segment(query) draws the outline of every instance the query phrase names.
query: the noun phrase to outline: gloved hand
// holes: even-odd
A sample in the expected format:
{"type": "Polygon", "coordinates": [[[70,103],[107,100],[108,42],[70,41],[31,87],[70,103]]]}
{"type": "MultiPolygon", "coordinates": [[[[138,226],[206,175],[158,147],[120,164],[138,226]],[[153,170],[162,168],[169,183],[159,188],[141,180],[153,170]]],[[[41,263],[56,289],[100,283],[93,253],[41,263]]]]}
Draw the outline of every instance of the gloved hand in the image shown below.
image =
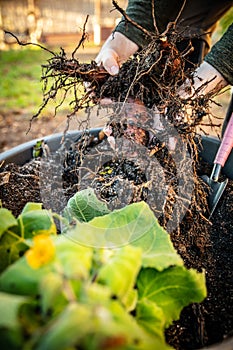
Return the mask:
{"type": "Polygon", "coordinates": [[[135,43],[119,32],[115,32],[114,34],[110,35],[102,47],[100,51],[95,60],[98,65],[102,65],[107,70],[109,74],[114,75],[118,74],[120,65],[125,61],[133,54],[137,51],[139,47],[135,43]]]}
{"type": "Polygon", "coordinates": [[[229,84],[220,73],[213,66],[208,63],[204,61],[196,70],[193,75],[193,83],[187,79],[183,85],[178,89],[178,95],[183,99],[191,98],[196,96],[205,95],[212,92],[215,93],[219,91],[223,88],[229,84]]]}
{"type": "Polygon", "coordinates": [[[183,121],[187,123],[192,122],[194,117],[193,112],[193,106],[191,100],[208,94],[213,95],[220,91],[223,88],[229,84],[220,73],[220,72],[216,70],[213,66],[208,63],[204,61],[198,68],[194,71],[192,79],[187,79],[180,87],[177,91],[179,97],[183,100],[187,100],[183,107],[183,110],[180,110],[176,117],[177,122],[183,121]]]}

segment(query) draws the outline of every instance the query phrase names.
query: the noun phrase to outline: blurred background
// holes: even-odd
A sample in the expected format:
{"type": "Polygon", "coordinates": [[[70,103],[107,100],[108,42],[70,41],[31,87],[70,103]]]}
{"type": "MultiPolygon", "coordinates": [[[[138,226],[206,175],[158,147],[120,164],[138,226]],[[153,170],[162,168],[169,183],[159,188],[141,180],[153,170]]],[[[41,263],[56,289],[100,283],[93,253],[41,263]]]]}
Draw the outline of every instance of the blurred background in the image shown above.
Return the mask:
{"type": "MultiPolygon", "coordinates": [[[[61,47],[69,54],[75,49],[81,38],[83,26],[87,15],[89,15],[86,27],[88,38],[83,47],[78,50],[76,57],[80,62],[89,62],[95,58],[101,46],[122,16],[114,8],[111,0],[24,0],[0,0],[0,125],[0,153],[23,142],[50,134],[56,131],[58,125],[65,122],[68,111],[65,105],[54,118],[54,106],[49,105],[38,119],[34,121],[29,133],[27,133],[30,119],[38,110],[42,102],[41,66],[51,57],[49,53],[34,46],[19,46],[13,36],[3,31],[8,31],[16,35],[18,39],[24,42],[38,43],[58,54],[61,47]]],[[[226,108],[230,98],[230,89],[217,97],[216,102],[221,105],[213,105],[213,114],[217,117],[216,123],[221,125],[221,118],[224,118],[226,108]]],[[[217,41],[232,20],[233,14],[232,8],[220,22],[212,40],[217,41]]],[[[127,0],[118,0],[118,4],[125,9],[127,5],[127,0]]],[[[206,131],[218,135],[218,128],[206,131]]]]}

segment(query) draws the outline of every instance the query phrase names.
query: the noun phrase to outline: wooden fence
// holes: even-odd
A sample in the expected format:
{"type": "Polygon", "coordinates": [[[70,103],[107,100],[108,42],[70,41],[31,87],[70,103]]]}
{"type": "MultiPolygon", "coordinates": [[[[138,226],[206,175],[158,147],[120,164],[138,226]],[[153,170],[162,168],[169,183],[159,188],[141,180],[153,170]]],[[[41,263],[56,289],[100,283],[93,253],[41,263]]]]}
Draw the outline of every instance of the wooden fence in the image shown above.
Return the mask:
{"type": "MultiPolygon", "coordinates": [[[[15,34],[22,39],[29,39],[34,42],[43,41],[53,44],[62,44],[68,40],[78,39],[81,35],[83,26],[87,15],[89,16],[86,28],[91,40],[96,44],[100,44],[110,33],[121,16],[118,11],[113,10],[112,0],[21,0],[0,0],[0,50],[6,44],[12,43],[13,39],[8,35],[4,35],[3,29],[9,31],[15,34]]],[[[125,9],[127,0],[121,0],[117,3],[125,9]]]]}

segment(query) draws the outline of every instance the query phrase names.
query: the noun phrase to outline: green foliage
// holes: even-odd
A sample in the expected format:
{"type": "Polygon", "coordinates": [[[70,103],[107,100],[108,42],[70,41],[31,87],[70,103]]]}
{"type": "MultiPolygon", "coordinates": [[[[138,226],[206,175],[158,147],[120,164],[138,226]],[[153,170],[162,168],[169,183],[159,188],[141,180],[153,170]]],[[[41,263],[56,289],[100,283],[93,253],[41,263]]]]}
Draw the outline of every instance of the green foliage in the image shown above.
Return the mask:
{"type": "Polygon", "coordinates": [[[136,278],[141,267],[141,249],[133,247],[129,245],[118,250],[110,257],[107,264],[101,267],[98,274],[97,278],[97,282],[105,284],[109,286],[112,292],[123,304],[129,311],[134,303],[136,295],[133,290],[136,278]]]}
{"type": "Polygon", "coordinates": [[[222,18],[220,21],[221,34],[223,34],[232,23],[233,13],[233,5],[228,11],[222,18]]]}
{"type": "Polygon", "coordinates": [[[35,107],[39,106],[42,102],[41,96],[42,86],[40,81],[41,75],[41,62],[45,62],[49,57],[48,52],[36,49],[21,49],[5,51],[0,52],[0,74],[2,78],[0,81],[0,109],[4,110],[7,108],[15,109],[26,108],[30,111],[35,112],[35,107]]]}
{"type": "Polygon", "coordinates": [[[96,217],[104,215],[110,213],[110,211],[105,203],[104,203],[97,199],[97,198],[94,193],[94,189],[89,188],[86,190],[81,191],[76,194],[68,201],[66,210],[65,211],[65,215],[72,220],[75,218],[80,221],[88,222],[89,221],[96,217]]]}
{"type": "MultiPolygon", "coordinates": [[[[66,230],[61,236],[51,236],[55,249],[55,258],[37,269],[32,268],[26,256],[23,256],[5,269],[0,276],[0,306],[3,311],[0,315],[0,336],[3,332],[5,348],[19,348],[23,350],[65,350],[78,348],[87,349],[135,349],[147,350],[151,349],[168,350],[172,348],[165,342],[164,331],[173,321],[178,319],[182,309],[190,303],[202,301],[206,295],[204,274],[186,268],[170,242],[169,236],[158,224],[152,212],[144,202],[132,204],[122,209],[111,212],[95,198],[93,193],[88,190],[74,197],[71,201],[77,227],[66,230]],[[120,245],[110,248],[106,245],[101,248],[79,244],[75,238],[79,229],[81,235],[90,238],[90,227],[97,229],[99,237],[104,236],[112,241],[114,235],[122,235],[124,239],[116,240],[120,245]],[[96,212],[100,216],[94,217],[88,211],[96,212]],[[136,235],[139,239],[130,239],[136,235]]],[[[19,226],[24,227],[27,234],[26,243],[30,245],[32,240],[28,236],[29,229],[34,225],[38,228],[39,217],[33,216],[33,212],[43,212],[37,205],[29,204],[17,220],[4,210],[4,214],[9,223],[0,226],[4,237],[5,231],[19,226]],[[27,222],[26,217],[29,213],[34,217],[27,222]]],[[[51,233],[50,226],[41,225],[41,231],[51,233]]]]}
{"type": "Polygon", "coordinates": [[[7,293],[0,292],[0,306],[1,312],[0,327],[18,328],[18,312],[19,306],[20,306],[27,301],[27,298],[24,296],[5,294],[7,293]]]}
{"type": "MultiPolygon", "coordinates": [[[[0,111],[6,112],[10,110],[17,111],[22,109],[28,113],[32,114],[36,114],[43,101],[42,95],[43,85],[41,78],[43,74],[41,66],[47,63],[47,60],[52,57],[52,54],[44,50],[32,46],[23,48],[19,46],[17,50],[0,51],[0,75],[3,79],[0,79],[0,111]]],[[[74,95],[71,93],[66,95],[66,100],[59,110],[65,113],[70,109],[69,103],[74,100],[74,95]]],[[[55,107],[58,103],[57,101],[48,105],[40,115],[45,116],[55,113],[55,107]]],[[[61,50],[58,48],[53,51],[58,53],[61,50]]],[[[58,93],[57,97],[58,101],[61,97],[58,93]]],[[[79,94],[83,93],[81,89],[79,94]]]]}
{"type": "Polygon", "coordinates": [[[149,268],[147,269],[142,269],[137,280],[137,284],[139,297],[140,301],[145,299],[153,302],[162,309],[164,317],[165,325],[167,327],[172,324],[173,320],[177,320],[183,307],[189,304],[191,302],[201,302],[206,292],[205,287],[204,274],[199,274],[194,270],[189,270],[182,266],[173,266],[169,268],[159,272],[157,270],[149,268]]]}
{"type": "MultiPolygon", "coordinates": [[[[137,203],[130,206],[126,206],[124,209],[115,210],[107,215],[94,217],[92,220],[89,220],[91,214],[86,212],[87,216],[80,222],[78,216],[72,218],[77,220],[74,228],[68,228],[67,234],[69,238],[77,242],[77,243],[98,248],[106,247],[111,248],[119,247],[136,241],[142,237],[151,234],[150,231],[155,225],[155,220],[154,215],[145,202],[137,203]]],[[[77,202],[78,200],[79,192],[75,197],[77,202]]],[[[99,213],[104,209],[102,207],[99,213]]],[[[75,213],[74,207],[72,212],[75,213]]],[[[146,246],[145,251],[149,248],[146,246]]],[[[79,196],[83,196],[82,192],[79,196]]],[[[155,240],[153,236],[151,240],[155,240]]],[[[69,205],[67,209],[69,210],[69,205]]]]}
{"type": "Polygon", "coordinates": [[[10,211],[4,208],[0,208],[0,215],[1,219],[0,224],[0,238],[4,233],[4,232],[14,226],[17,226],[17,221],[14,217],[10,211]]]}
{"type": "Polygon", "coordinates": [[[0,264],[0,272],[2,271],[9,265],[21,257],[30,246],[28,239],[34,236],[45,232],[48,234],[56,234],[56,227],[52,215],[49,211],[42,209],[42,205],[38,203],[27,203],[21,214],[20,214],[16,220],[10,211],[4,208],[0,208],[0,257],[1,255],[0,264]]]}

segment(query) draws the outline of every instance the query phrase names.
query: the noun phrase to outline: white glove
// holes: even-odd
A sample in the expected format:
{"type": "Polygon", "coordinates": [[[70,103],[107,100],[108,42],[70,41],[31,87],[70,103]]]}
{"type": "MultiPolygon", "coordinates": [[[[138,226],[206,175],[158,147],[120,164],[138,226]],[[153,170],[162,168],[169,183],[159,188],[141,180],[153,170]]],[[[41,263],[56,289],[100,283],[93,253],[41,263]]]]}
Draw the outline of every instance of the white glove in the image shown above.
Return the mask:
{"type": "Polygon", "coordinates": [[[183,99],[191,98],[196,96],[205,95],[209,93],[215,93],[219,91],[223,88],[228,85],[227,81],[224,78],[213,66],[208,63],[204,61],[200,66],[194,73],[193,78],[193,83],[187,79],[183,85],[178,89],[179,96],[183,99]]]}
{"type": "Polygon", "coordinates": [[[102,65],[110,73],[108,74],[114,75],[118,74],[120,65],[125,61],[133,54],[138,50],[138,46],[132,41],[122,34],[118,32],[116,32],[109,37],[104,44],[101,49],[95,60],[98,65],[102,65]]]}

